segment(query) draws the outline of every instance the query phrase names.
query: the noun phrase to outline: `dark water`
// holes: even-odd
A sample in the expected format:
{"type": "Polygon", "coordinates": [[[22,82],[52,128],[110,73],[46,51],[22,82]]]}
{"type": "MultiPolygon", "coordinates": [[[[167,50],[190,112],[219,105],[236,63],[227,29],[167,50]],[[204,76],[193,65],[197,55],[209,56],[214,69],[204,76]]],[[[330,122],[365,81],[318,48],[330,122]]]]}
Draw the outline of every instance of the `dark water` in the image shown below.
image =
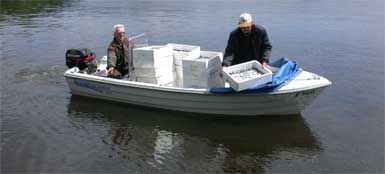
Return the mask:
{"type": "Polygon", "coordinates": [[[384,0],[379,0],[325,0],[311,1],[295,0],[259,1],[255,0],[233,1],[202,1],[110,0],[0,0],[1,74],[1,173],[203,173],[384,173],[384,0]],[[266,27],[273,45],[273,60],[285,56],[298,62],[305,69],[326,77],[334,83],[302,114],[288,117],[223,118],[146,109],[120,104],[72,96],[64,79],[64,53],[67,48],[90,47],[99,57],[105,54],[106,45],[112,38],[112,26],[117,23],[126,24],[128,34],[146,33],[149,44],[181,43],[201,46],[202,50],[223,51],[230,31],[236,26],[237,16],[243,12],[251,12],[255,22],[266,27]]]}

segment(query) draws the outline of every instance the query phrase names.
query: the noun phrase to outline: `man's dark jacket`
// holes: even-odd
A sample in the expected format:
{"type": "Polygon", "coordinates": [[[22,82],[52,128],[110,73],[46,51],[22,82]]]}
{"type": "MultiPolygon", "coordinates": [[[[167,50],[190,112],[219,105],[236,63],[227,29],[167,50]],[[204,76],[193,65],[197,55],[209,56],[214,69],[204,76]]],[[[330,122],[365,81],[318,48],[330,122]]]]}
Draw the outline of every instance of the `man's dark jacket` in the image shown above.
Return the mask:
{"type": "Polygon", "coordinates": [[[121,45],[115,38],[114,38],[112,42],[109,45],[107,51],[107,58],[108,56],[107,63],[107,69],[108,69],[112,66],[121,73],[122,76],[126,75],[127,73],[130,77],[133,71],[133,64],[132,49],[132,45],[129,40],[126,37],[121,45]]]}
{"type": "Polygon", "coordinates": [[[251,31],[247,37],[239,27],[230,33],[228,43],[225,51],[224,58],[222,65],[224,66],[228,66],[237,64],[253,60],[257,60],[261,63],[267,61],[270,57],[272,46],[269,40],[266,30],[261,26],[254,24],[253,23],[251,31]]]}

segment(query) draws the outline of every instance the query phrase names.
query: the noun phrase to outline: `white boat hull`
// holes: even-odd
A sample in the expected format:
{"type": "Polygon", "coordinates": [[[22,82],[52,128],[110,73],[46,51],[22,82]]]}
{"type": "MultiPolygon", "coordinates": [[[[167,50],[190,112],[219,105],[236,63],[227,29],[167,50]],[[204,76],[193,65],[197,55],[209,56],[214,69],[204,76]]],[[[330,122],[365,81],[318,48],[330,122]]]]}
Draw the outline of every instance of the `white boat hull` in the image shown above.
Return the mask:
{"type": "Polygon", "coordinates": [[[276,91],[267,93],[210,93],[208,89],[202,89],[184,88],[163,86],[152,84],[115,79],[84,74],[76,72],[76,67],[65,72],[65,76],[72,94],[137,105],[148,107],[178,111],[207,114],[234,115],[286,115],[297,114],[304,110],[322,91],[327,86],[332,83],[324,78],[308,72],[304,71],[289,83],[283,87],[276,91]]]}

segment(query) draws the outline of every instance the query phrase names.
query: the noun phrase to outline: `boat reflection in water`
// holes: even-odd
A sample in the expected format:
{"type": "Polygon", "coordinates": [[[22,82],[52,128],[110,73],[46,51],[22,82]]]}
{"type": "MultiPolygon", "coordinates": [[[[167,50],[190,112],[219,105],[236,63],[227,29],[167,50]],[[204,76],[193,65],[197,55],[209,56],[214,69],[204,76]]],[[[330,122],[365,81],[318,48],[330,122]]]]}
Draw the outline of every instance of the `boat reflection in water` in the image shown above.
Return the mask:
{"type": "MultiPolygon", "coordinates": [[[[151,110],[129,105],[82,97],[72,95],[68,108],[68,115],[73,125],[88,132],[99,132],[105,128],[105,133],[100,133],[100,137],[93,137],[99,139],[99,146],[105,146],[106,160],[127,161],[126,168],[137,172],[153,171],[196,172],[264,172],[271,162],[280,158],[279,153],[295,154],[292,158],[311,158],[319,153],[321,149],[319,144],[301,115],[287,116],[243,118],[235,117],[224,117],[165,111],[161,110],[151,110]]],[[[98,134],[91,135],[98,136],[98,134]]]]}

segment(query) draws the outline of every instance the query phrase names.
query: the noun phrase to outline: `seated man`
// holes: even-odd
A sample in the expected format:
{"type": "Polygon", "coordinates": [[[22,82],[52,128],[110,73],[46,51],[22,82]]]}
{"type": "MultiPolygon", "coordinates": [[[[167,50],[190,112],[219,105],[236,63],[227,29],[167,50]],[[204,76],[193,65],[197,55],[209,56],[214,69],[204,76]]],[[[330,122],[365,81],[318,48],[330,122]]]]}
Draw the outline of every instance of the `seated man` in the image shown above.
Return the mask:
{"type": "Polygon", "coordinates": [[[114,37],[112,41],[109,45],[107,51],[107,69],[108,77],[117,78],[121,78],[126,75],[129,75],[126,77],[130,78],[132,74],[133,70],[132,46],[132,45],[128,39],[125,35],[125,30],[124,25],[120,24],[118,24],[113,27],[113,33],[114,37]]]}
{"type": "Polygon", "coordinates": [[[240,25],[235,30],[231,32],[228,41],[224,56],[224,59],[222,65],[225,66],[229,66],[238,64],[253,60],[259,61],[262,65],[266,66],[271,52],[272,46],[270,42],[266,31],[263,27],[256,24],[253,24],[252,20],[251,15],[247,13],[244,13],[240,15],[238,23],[240,25]]]}

